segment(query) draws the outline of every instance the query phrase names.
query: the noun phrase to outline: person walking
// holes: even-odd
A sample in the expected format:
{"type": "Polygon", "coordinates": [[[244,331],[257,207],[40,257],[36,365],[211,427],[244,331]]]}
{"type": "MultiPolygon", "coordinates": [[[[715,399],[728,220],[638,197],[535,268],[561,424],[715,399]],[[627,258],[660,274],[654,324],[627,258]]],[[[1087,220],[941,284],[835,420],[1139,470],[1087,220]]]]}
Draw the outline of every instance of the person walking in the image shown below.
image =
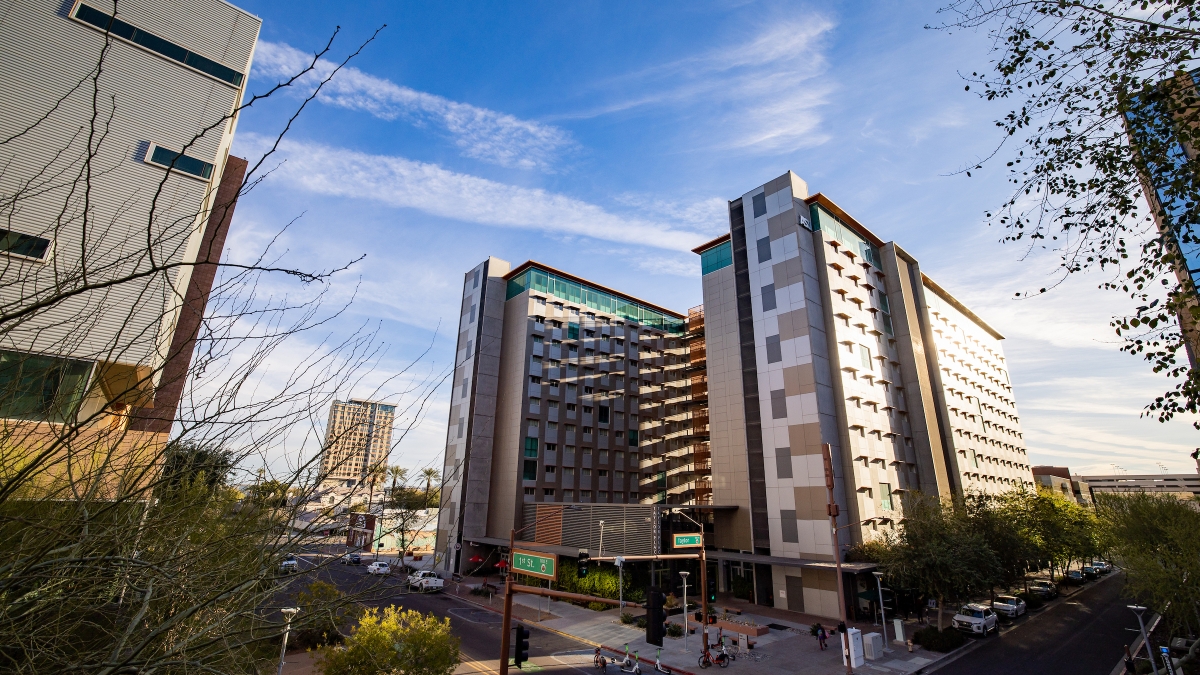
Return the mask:
{"type": "Polygon", "coordinates": [[[828,636],[826,631],[824,627],[818,624],[817,629],[817,637],[820,649],[823,650],[827,650],[827,640],[828,636]]]}

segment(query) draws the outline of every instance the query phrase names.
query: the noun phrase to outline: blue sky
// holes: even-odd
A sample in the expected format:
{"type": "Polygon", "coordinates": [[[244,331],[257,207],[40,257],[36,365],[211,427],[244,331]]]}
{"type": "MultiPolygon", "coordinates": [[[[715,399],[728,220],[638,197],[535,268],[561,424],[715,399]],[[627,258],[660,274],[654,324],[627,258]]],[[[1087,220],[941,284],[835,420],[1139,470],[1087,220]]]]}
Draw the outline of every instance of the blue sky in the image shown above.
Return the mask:
{"type": "MultiPolygon", "coordinates": [[[[1111,473],[1113,463],[1131,472],[1194,471],[1187,454],[1198,442],[1188,420],[1164,425],[1139,417],[1143,405],[1168,384],[1119,348],[1107,321],[1126,307],[1124,298],[1098,290],[1099,274],[1070,279],[1046,297],[1013,301],[1014,292],[1040,288],[1055,277],[1056,256],[998,242],[1002,233],[983,224],[983,213],[1005,198],[1002,171],[985,170],[970,178],[949,174],[985,155],[999,138],[991,121],[1007,111],[965,92],[958,73],[987,66],[987,35],[925,30],[938,20],[936,4],[914,2],[800,3],[772,2],[381,3],[271,2],[255,0],[237,3],[265,21],[249,87],[262,91],[323,44],[336,25],[343,27],[332,56],[343,56],[383,23],[389,25],[297,123],[282,151],[285,163],[239,206],[229,246],[235,258],[301,215],[280,240],[292,265],[322,268],[367,256],[333,283],[332,297],[356,301],[329,329],[337,335],[374,321],[389,349],[379,372],[394,372],[433,341],[428,366],[450,366],[463,273],[491,254],[517,264],[531,257],[681,312],[700,303],[699,259],[687,250],[727,229],[724,202],[791,169],[886,240],[894,240],[921,260],[922,269],[1002,332],[1031,460],[1090,473],[1111,473]]],[[[444,390],[419,428],[398,446],[393,461],[412,466],[440,464],[449,394],[444,390]]],[[[295,98],[285,98],[244,115],[233,151],[251,155],[278,129],[295,98]]]]}

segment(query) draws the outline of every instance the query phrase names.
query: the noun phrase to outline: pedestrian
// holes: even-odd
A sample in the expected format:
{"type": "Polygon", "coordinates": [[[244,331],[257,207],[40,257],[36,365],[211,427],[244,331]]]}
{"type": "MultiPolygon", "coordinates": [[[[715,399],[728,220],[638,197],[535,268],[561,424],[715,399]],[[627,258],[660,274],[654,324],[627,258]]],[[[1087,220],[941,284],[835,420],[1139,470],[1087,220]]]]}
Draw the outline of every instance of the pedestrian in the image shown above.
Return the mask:
{"type": "Polygon", "coordinates": [[[818,623],[818,628],[817,637],[820,649],[822,650],[826,650],[827,646],[826,642],[828,637],[825,628],[818,623]]]}
{"type": "Polygon", "coordinates": [[[1126,675],[1136,675],[1136,664],[1129,649],[1128,645],[1124,645],[1125,656],[1124,661],[1126,675]]]}

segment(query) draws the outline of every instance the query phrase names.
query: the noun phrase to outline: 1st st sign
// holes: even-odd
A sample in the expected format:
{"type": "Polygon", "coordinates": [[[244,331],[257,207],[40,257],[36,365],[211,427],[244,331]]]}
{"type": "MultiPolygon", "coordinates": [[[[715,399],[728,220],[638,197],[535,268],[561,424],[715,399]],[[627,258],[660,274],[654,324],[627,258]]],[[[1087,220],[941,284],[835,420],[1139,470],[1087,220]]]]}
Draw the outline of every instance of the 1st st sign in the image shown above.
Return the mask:
{"type": "Polygon", "coordinates": [[[557,568],[555,555],[529,551],[514,550],[512,557],[512,571],[519,573],[546,579],[556,580],[557,568]]]}

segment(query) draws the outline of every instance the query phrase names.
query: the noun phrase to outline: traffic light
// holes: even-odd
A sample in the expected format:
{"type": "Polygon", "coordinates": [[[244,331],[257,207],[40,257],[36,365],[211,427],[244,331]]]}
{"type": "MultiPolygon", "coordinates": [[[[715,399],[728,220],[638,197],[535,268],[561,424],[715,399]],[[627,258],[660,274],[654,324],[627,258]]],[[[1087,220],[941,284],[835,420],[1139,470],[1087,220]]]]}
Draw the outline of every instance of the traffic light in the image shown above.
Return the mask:
{"type": "Polygon", "coordinates": [[[580,551],[577,560],[577,576],[580,578],[586,577],[588,572],[588,565],[590,558],[590,554],[585,551],[580,551]]]}
{"type": "Polygon", "coordinates": [[[716,602],[716,580],[712,578],[708,579],[707,588],[708,602],[711,604],[716,602]]]}
{"type": "Polygon", "coordinates": [[[520,668],[523,662],[529,660],[529,643],[530,631],[522,625],[518,624],[515,628],[516,634],[514,663],[516,667],[520,668]]]}
{"type": "Polygon", "coordinates": [[[659,647],[663,646],[665,614],[663,607],[665,600],[664,594],[656,586],[651,586],[647,593],[646,616],[646,642],[659,647]]]}

